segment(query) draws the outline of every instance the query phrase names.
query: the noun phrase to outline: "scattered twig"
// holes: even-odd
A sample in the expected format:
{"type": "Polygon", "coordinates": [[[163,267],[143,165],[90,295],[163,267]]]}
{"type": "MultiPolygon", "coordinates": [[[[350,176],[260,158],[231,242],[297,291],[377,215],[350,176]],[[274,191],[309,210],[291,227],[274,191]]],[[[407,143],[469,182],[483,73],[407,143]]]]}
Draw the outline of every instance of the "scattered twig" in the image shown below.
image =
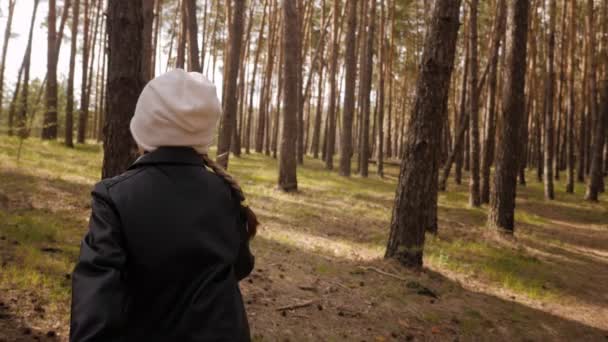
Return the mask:
{"type": "Polygon", "coordinates": [[[310,300],[308,301],[296,304],[284,306],[276,309],[278,311],[280,311],[293,310],[310,306],[316,302],[316,300],[310,300]]]}
{"type": "Polygon", "coordinates": [[[390,273],[386,272],[375,267],[367,266],[357,266],[361,269],[369,271],[373,271],[382,275],[390,277],[403,281],[407,281],[407,279],[397,275],[390,273]]]}

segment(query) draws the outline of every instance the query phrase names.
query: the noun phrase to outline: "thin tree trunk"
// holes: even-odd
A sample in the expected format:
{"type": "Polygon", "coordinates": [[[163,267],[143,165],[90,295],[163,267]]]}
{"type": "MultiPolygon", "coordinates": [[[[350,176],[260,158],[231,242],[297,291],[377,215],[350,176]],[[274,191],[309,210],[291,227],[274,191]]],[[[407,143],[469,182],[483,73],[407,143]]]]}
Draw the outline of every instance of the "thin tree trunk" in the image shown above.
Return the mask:
{"type": "Polygon", "coordinates": [[[10,39],[13,19],[14,15],[14,11],[16,0],[9,0],[8,15],[5,29],[1,60],[0,63],[0,119],[3,111],[3,105],[2,107],[4,92],[4,80],[6,60],[10,39]]]}
{"type": "MultiPolygon", "coordinates": [[[[321,134],[321,126],[323,111],[323,101],[324,89],[323,87],[325,83],[324,77],[324,73],[325,59],[323,56],[325,49],[325,45],[326,44],[322,43],[319,48],[321,57],[319,61],[318,76],[317,101],[316,113],[315,117],[311,147],[313,158],[318,159],[319,155],[319,149],[321,134]]],[[[326,15],[325,4],[325,0],[323,0],[322,3],[323,8],[323,12],[322,16],[324,22],[326,15]]]]}
{"type": "Polygon", "coordinates": [[[556,0],[550,0],[549,7],[550,24],[548,40],[547,72],[545,84],[545,99],[547,106],[545,111],[544,162],[544,181],[545,199],[554,200],[553,166],[554,150],[554,123],[553,121],[554,113],[555,72],[554,67],[555,43],[556,11],[556,0]]]}
{"type": "Polygon", "coordinates": [[[470,68],[469,89],[470,93],[469,106],[469,131],[470,163],[469,206],[477,207],[481,206],[479,177],[480,173],[479,162],[480,151],[479,138],[479,112],[477,87],[478,75],[477,39],[478,37],[477,18],[478,6],[479,0],[471,0],[470,4],[471,10],[469,40],[470,38],[470,68]]]}
{"type": "Polygon", "coordinates": [[[327,115],[328,119],[328,124],[325,139],[326,143],[325,150],[325,168],[329,170],[333,170],[333,163],[335,148],[336,120],[337,116],[336,103],[338,95],[336,92],[337,88],[336,75],[338,71],[338,59],[340,47],[339,45],[340,39],[339,30],[340,32],[340,10],[339,12],[341,1],[339,0],[334,0],[333,19],[333,28],[332,53],[329,72],[329,83],[330,89],[329,106],[327,115]]]}
{"type": "Polygon", "coordinates": [[[381,25],[379,39],[380,62],[379,65],[379,78],[377,106],[378,111],[376,119],[377,133],[377,138],[376,142],[377,146],[376,156],[377,166],[377,173],[380,177],[384,177],[384,167],[383,163],[384,151],[384,117],[385,95],[385,83],[386,71],[385,67],[386,63],[386,40],[385,33],[386,25],[385,0],[381,0],[381,25]]]}
{"type": "Polygon", "coordinates": [[[487,114],[485,125],[485,129],[482,158],[481,171],[482,182],[481,183],[480,195],[481,203],[489,203],[490,191],[490,173],[492,164],[494,160],[496,128],[497,92],[498,61],[501,42],[504,33],[506,5],[506,0],[499,0],[497,5],[496,14],[496,18],[493,29],[494,34],[492,39],[490,63],[489,88],[487,114]]]}
{"type": "Polygon", "coordinates": [[[88,73],[88,68],[90,48],[89,26],[90,18],[90,7],[89,0],[83,0],[84,2],[83,14],[84,18],[83,39],[82,71],[80,101],[80,107],[78,119],[77,138],[77,143],[82,144],[85,142],[85,135],[88,118],[88,110],[87,83],[89,78],[88,73]]]}
{"type": "Polygon", "coordinates": [[[161,35],[161,29],[163,25],[162,4],[162,0],[155,0],[154,19],[154,36],[152,40],[152,58],[150,66],[149,76],[151,79],[155,77],[156,71],[156,66],[160,61],[160,54],[159,54],[161,50],[159,42],[159,38],[161,35]]]}
{"type": "Polygon", "coordinates": [[[361,139],[360,160],[360,173],[362,177],[368,177],[369,170],[370,144],[369,138],[370,128],[370,118],[371,104],[370,99],[372,83],[374,44],[376,5],[376,0],[371,0],[368,21],[368,30],[366,35],[365,62],[364,69],[362,66],[362,75],[361,82],[363,83],[362,106],[362,131],[361,139]]]}
{"type": "MultiPolygon", "coordinates": [[[[251,77],[250,86],[249,103],[247,119],[247,123],[245,131],[245,150],[248,155],[250,152],[253,112],[254,109],[253,104],[258,66],[259,62],[260,53],[262,49],[263,34],[266,22],[268,4],[269,0],[265,0],[264,5],[263,14],[260,29],[257,40],[257,47],[253,67],[253,72],[251,77]]],[[[268,40],[266,44],[271,44],[268,40]]],[[[258,112],[260,112],[260,108],[258,108],[258,112]]]]}
{"type": "Polygon", "coordinates": [[[190,71],[198,72],[202,72],[199,56],[198,35],[198,25],[196,11],[196,0],[183,0],[187,3],[185,5],[187,17],[188,36],[189,56],[188,62],[190,67],[190,71]]]}
{"type": "Polygon", "coordinates": [[[277,19],[278,15],[276,6],[271,6],[269,11],[271,18],[268,29],[269,30],[267,48],[265,73],[260,93],[258,113],[257,128],[255,143],[255,151],[258,153],[262,153],[264,146],[264,140],[266,133],[267,120],[268,112],[267,114],[268,94],[271,86],[272,74],[274,66],[276,49],[274,45],[275,41],[277,19]]]}
{"type": "Polygon", "coordinates": [[[154,5],[155,5],[153,0],[145,0],[142,2],[143,10],[143,16],[144,22],[142,34],[143,44],[143,56],[144,56],[142,64],[142,79],[147,82],[152,78],[152,63],[153,57],[155,53],[153,49],[153,35],[154,13],[154,5]]]}
{"type": "MultiPolygon", "coordinates": [[[[181,19],[178,40],[177,52],[176,63],[175,67],[178,68],[185,69],[185,60],[187,40],[188,40],[187,34],[188,28],[187,11],[187,7],[186,0],[180,0],[178,5],[181,19]]],[[[143,0],[148,1],[150,0],[143,0]]]]}
{"type": "Polygon", "coordinates": [[[23,86],[19,95],[21,100],[21,105],[17,120],[17,126],[19,137],[23,139],[27,137],[28,134],[27,129],[27,120],[28,106],[29,88],[30,74],[31,58],[33,34],[34,26],[36,18],[39,0],[34,0],[33,12],[31,18],[31,22],[28,36],[28,40],[24,59],[23,86]]]}
{"type": "MultiPolygon", "coordinates": [[[[96,57],[97,35],[98,35],[100,18],[102,14],[101,12],[102,8],[102,0],[96,0],[97,4],[95,14],[94,32],[93,32],[90,44],[90,51],[91,55],[89,65],[88,73],[89,77],[88,77],[86,89],[87,107],[87,113],[88,113],[90,104],[91,92],[92,85],[93,81],[93,70],[94,62],[96,57]]],[[[95,131],[90,129],[85,129],[85,139],[90,131],[95,131]]],[[[88,114],[87,115],[87,124],[84,128],[88,128],[88,114]]],[[[143,80],[147,81],[146,79],[143,80]]]]}
{"type": "Polygon", "coordinates": [[[576,107],[575,84],[576,56],[575,57],[576,41],[576,33],[577,29],[576,22],[576,0],[570,0],[570,19],[569,38],[570,42],[569,51],[568,89],[568,99],[569,107],[567,113],[567,168],[567,178],[566,193],[574,193],[574,169],[575,165],[574,146],[574,132],[575,128],[574,123],[574,119],[576,107]]]}
{"type": "Polygon", "coordinates": [[[66,119],[65,130],[65,143],[67,147],[73,147],[73,132],[74,128],[73,121],[74,113],[73,115],[74,103],[74,82],[75,64],[78,40],[77,41],[78,34],[79,8],[80,0],[74,0],[72,17],[71,36],[72,40],[71,43],[71,48],[68,79],[67,90],[66,119]]]}
{"type": "Polygon", "coordinates": [[[340,175],[349,177],[351,173],[352,139],[352,132],[353,116],[355,109],[355,87],[357,74],[355,46],[357,26],[357,0],[350,0],[347,4],[347,25],[345,58],[346,72],[346,83],[342,119],[341,146],[340,150],[341,154],[340,163],[340,175]]]}
{"type": "MultiPolygon", "coordinates": [[[[43,122],[42,139],[46,140],[55,139],[57,135],[57,54],[56,17],[56,0],[49,0],[49,7],[47,24],[48,30],[47,53],[47,75],[46,98],[46,110],[43,122]]],[[[0,99],[0,108],[2,103],[0,99]]],[[[0,94],[2,91],[0,88],[0,94]]]]}
{"type": "Polygon", "coordinates": [[[217,162],[226,169],[228,166],[230,146],[232,135],[232,131],[236,129],[237,101],[237,84],[239,69],[239,65],[243,41],[245,13],[245,2],[240,0],[234,0],[233,16],[229,35],[230,49],[227,61],[226,84],[225,88],[226,92],[224,96],[223,110],[224,114],[220,124],[219,139],[217,150],[217,162]]]}

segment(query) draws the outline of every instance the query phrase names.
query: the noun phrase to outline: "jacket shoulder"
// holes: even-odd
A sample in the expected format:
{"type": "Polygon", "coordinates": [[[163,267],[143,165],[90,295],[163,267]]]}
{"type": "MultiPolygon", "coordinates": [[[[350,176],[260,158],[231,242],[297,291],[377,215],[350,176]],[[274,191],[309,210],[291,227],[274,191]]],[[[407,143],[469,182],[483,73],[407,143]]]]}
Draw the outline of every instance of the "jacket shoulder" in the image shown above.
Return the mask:
{"type": "Polygon", "coordinates": [[[122,182],[127,180],[132,177],[144,170],[146,168],[138,168],[130,170],[129,170],[117,176],[110,178],[104,179],[99,183],[105,186],[108,190],[114,186],[122,182]]]}

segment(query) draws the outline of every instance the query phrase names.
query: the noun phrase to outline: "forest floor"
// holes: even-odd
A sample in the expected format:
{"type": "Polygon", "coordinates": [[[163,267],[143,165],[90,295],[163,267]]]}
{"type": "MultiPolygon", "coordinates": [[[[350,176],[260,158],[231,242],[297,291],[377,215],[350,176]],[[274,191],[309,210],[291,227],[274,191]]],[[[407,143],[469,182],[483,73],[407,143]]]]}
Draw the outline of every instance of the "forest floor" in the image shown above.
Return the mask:
{"type": "MultiPolygon", "coordinates": [[[[440,195],[438,237],[427,236],[424,271],[415,274],[382,257],[387,238],[398,169],[389,167],[385,180],[378,177],[346,179],[325,170],[319,161],[308,158],[298,172],[299,194],[285,194],[275,190],[277,161],[265,156],[255,154],[231,159],[231,170],[241,181],[262,222],[260,234],[252,244],[257,263],[252,276],[241,284],[255,341],[351,341],[470,341],[489,340],[512,341],[608,341],[608,203],[605,198],[598,205],[583,201],[583,184],[577,184],[575,195],[565,195],[563,181],[556,184],[557,200],[548,202],[543,199],[542,185],[530,176],[529,185],[518,189],[516,237],[510,241],[498,240],[485,227],[487,207],[472,209],[468,207],[467,185],[448,184],[449,191],[440,195]],[[281,308],[301,304],[301,308],[285,310],[281,308]]],[[[100,176],[101,152],[98,145],[79,146],[73,150],[34,139],[26,141],[17,162],[18,139],[0,137],[0,341],[67,340],[70,296],[70,273],[79,252],[79,242],[85,232],[90,209],[90,189],[100,176]]]]}

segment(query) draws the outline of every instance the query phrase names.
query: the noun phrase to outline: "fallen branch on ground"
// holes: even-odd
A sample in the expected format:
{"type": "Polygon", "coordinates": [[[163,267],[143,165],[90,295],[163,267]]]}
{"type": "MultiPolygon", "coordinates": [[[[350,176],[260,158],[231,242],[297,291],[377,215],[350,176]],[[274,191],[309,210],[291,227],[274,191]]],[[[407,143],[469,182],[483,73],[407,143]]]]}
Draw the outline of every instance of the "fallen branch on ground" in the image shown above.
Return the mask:
{"type": "Polygon", "coordinates": [[[281,311],[292,310],[306,307],[310,306],[316,302],[316,300],[312,300],[308,301],[296,304],[284,306],[276,309],[276,311],[281,311]]]}
{"type": "Polygon", "coordinates": [[[382,275],[390,277],[403,281],[407,281],[407,279],[397,275],[390,273],[384,271],[374,267],[368,266],[357,266],[361,269],[369,271],[373,271],[382,275]]]}

